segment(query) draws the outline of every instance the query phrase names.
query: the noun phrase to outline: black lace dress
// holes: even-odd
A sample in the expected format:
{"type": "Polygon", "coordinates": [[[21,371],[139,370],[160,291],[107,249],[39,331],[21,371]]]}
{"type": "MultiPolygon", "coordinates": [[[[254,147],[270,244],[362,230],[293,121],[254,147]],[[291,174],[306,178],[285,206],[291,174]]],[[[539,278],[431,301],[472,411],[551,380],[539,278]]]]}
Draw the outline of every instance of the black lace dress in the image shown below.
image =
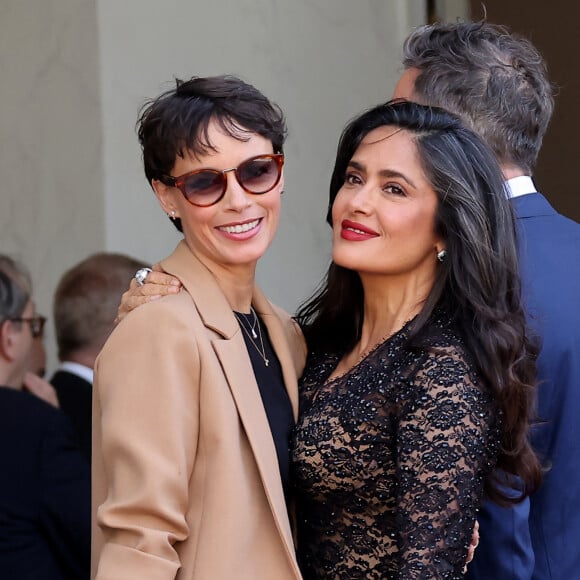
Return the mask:
{"type": "Polygon", "coordinates": [[[432,322],[423,348],[406,349],[407,327],[378,346],[345,375],[327,380],[342,357],[311,353],[301,384],[300,415],[293,438],[293,478],[297,505],[298,555],[305,579],[461,579],[485,478],[495,462],[499,446],[499,422],[494,403],[478,379],[460,340],[445,317],[440,316],[432,322]]]}

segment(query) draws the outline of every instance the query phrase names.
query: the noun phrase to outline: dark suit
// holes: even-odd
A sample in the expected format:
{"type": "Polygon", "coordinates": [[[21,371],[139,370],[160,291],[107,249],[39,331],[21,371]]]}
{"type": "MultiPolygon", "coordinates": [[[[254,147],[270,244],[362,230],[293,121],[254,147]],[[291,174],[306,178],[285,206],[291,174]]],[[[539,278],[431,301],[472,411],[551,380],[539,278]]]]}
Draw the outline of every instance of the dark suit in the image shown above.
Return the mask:
{"type": "Polygon", "coordinates": [[[532,327],[542,339],[543,344],[538,364],[538,416],[546,422],[532,430],[533,445],[550,467],[542,487],[529,501],[509,511],[490,504],[485,505],[480,518],[481,543],[466,576],[471,579],[524,580],[576,580],[580,578],[580,447],[578,440],[580,409],[580,225],[557,213],[542,195],[535,193],[515,198],[513,202],[518,221],[524,296],[532,327]]]}
{"type": "Polygon", "coordinates": [[[72,424],[76,434],[79,447],[90,463],[91,458],[92,416],[92,384],[78,375],[64,370],[59,370],[53,376],[50,382],[56,390],[61,410],[68,416],[72,424]]]}
{"type": "Polygon", "coordinates": [[[90,482],[89,467],[74,443],[71,425],[62,413],[30,394],[0,386],[0,454],[2,465],[0,472],[0,578],[8,580],[84,580],[88,578],[90,553],[90,482]]]}

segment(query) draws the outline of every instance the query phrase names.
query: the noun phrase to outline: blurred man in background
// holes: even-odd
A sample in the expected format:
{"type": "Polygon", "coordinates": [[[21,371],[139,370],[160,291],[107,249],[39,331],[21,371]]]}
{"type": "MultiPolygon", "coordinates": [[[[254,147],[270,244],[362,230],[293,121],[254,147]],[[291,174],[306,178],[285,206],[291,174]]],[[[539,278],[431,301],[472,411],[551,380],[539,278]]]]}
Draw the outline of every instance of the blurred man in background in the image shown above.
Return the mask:
{"type": "Polygon", "coordinates": [[[53,301],[53,312],[60,365],[50,381],[56,390],[60,407],[70,419],[75,429],[79,446],[90,462],[91,452],[91,416],[93,371],[96,358],[112,329],[121,297],[137,270],[147,265],[126,255],[115,253],[97,253],[80,262],[65,273],[58,284],[53,301]]]}
{"type": "Polygon", "coordinates": [[[29,372],[34,364],[36,341],[41,338],[45,319],[37,314],[31,296],[29,275],[22,266],[6,256],[0,256],[0,461],[0,576],[7,579],[30,580],[70,580],[88,577],[90,554],[90,480],[89,467],[76,446],[68,419],[52,405],[24,390],[25,382],[31,380],[34,388],[45,381],[29,372]]]}

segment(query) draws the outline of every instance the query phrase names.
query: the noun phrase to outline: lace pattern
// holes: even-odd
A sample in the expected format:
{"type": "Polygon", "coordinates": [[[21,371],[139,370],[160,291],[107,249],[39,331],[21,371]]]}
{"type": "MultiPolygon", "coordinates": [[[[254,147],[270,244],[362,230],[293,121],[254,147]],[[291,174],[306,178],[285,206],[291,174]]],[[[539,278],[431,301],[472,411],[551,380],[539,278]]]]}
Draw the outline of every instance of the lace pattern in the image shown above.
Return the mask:
{"type": "Polygon", "coordinates": [[[293,471],[298,517],[298,552],[305,579],[347,578],[382,579],[461,579],[474,523],[482,494],[484,477],[493,466],[498,451],[499,427],[493,402],[471,365],[461,342],[446,319],[440,317],[433,321],[426,348],[410,350],[405,348],[406,328],[381,344],[346,374],[327,381],[341,357],[311,353],[301,385],[301,414],[293,438],[293,471]]]}

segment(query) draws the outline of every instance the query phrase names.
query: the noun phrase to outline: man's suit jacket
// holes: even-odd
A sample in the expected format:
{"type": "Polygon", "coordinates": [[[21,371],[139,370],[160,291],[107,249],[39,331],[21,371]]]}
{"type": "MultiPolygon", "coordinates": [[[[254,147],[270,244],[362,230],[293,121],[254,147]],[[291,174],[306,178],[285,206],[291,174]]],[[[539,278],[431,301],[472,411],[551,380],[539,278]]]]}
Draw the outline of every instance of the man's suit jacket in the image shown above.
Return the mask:
{"type": "Polygon", "coordinates": [[[5,387],[0,387],[0,454],[2,465],[0,472],[0,578],[8,580],[85,580],[89,575],[90,547],[90,483],[89,466],[74,443],[72,429],[66,417],[51,406],[30,394],[5,387]]]}
{"type": "Polygon", "coordinates": [[[542,339],[542,348],[538,363],[538,392],[537,413],[543,423],[532,430],[533,446],[545,460],[549,469],[541,489],[526,502],[508,510],[486,503],[480,517],[481,541],[468,572],[468,579],[572,580],[580,579],[580,449],[578,442],[580,418],[580,225],[557,213],[542,195],[535,193],[515,198],[513,202],[517,218],[520,240],[520,254],[524,296],[531,326],[542,339]]]}
{"type": "MultiPolygon", "coordinates": [[[[170,579],[205,580],[283,580],[300,578],[273,440],[240,327],[214,277],[181,242],[172,256],[162,262],[163,269],[181,279],[185,291],[146,304],[130,313],[114,330],[97,361],[94,389],[93,454],[93,575],[100,580],[170,579]]],[[[306,349],[297,325],[285,314],[273,307],[256,287],[252,304],[263,320],[282,367],[284,379],[296,417],[297,411],[297,377],[304,365],[306,349]]]]}
{"type": "Polygon", "coordinates": [[[50,381],[57,393],[60,408],[69,418],[75,431],[79,447],[89,462],[91,461],[92,415],[92,384],[88,381],[76,374],[63,370],[59,370],[53,376],[50,381]]]}

